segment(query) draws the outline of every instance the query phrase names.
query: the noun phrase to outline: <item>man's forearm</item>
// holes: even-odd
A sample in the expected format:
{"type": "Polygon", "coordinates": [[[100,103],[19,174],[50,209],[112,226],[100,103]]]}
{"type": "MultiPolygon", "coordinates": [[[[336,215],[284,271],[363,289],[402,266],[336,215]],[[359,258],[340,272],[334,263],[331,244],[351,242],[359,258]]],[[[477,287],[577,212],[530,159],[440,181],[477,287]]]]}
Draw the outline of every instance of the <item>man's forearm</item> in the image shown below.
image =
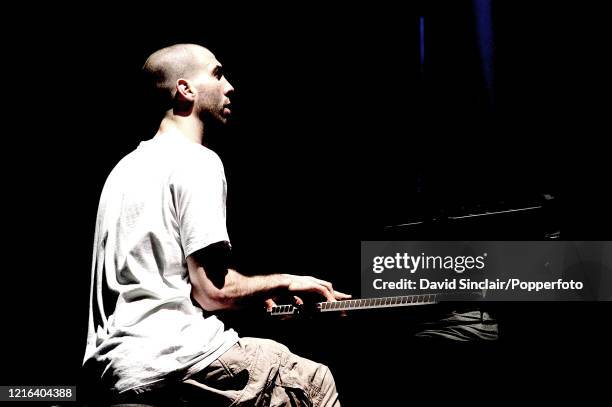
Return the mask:
{"type": "Polygon", "coordinates": [[[250,276],[245,276],[232,269],[228,269],[222,281],[218,284],[214,284],[206,276],[205,271],[202,267],[198,267],[196,278],[192,278],[193,296],[204,309],[211,311],[236,308],[249,299],[259,297],[273,296],[275,294],[286,290],[290,283],[290,279],[288,275],[281,274],[250,276]]]}
{"type": "Polygon", "coordinates": [[[245,276],[234,270],[229,269],[225,279],[226,285],[222,290],[227,302],[235,306],[235,305],[243,300],[255,297],[268,297],[273,296],[278,293],[286,291],[290,283],[290,277],[284,274],[261,275],[251,276],[245,276]]]}

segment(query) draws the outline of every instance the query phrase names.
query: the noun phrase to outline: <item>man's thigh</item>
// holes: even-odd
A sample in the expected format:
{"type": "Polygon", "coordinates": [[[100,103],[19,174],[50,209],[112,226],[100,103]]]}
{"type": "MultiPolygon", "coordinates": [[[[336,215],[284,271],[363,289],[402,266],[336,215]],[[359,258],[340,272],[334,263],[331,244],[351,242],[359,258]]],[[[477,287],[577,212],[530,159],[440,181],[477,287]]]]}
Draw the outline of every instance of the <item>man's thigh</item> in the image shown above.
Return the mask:
{"type": "Polygon", "coordinates": [[[289,405],[304,406],[339,405],[334,382],[328,367],[291,353],[287,347],[275,341],[257,338],[241,338],[238,343],[205,369],[184,381],[182,392],[187,401],[207,402],[211,405],[234,406],[282,406],[289,405]]]}

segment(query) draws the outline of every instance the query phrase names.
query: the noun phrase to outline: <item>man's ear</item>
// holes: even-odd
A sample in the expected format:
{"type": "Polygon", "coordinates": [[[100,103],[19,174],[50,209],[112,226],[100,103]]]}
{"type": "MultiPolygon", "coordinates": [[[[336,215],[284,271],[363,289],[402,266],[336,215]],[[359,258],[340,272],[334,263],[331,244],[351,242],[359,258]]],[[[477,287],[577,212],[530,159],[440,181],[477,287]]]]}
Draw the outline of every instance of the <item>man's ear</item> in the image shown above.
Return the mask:
{"type": "Polygon", "coordinates": [[[191,85],[188,80],[184,79],[178,79],[176,83],[176,96],[180,99],[178,100],[194,101],[195,97],[195,93],[191,85]]]}

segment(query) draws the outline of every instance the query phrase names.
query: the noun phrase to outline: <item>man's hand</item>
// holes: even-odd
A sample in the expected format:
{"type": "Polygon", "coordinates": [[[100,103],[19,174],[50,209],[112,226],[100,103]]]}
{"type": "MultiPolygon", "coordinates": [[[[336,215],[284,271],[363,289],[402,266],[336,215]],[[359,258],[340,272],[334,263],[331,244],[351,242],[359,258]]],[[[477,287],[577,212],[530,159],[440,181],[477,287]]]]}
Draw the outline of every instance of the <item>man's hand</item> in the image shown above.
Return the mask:
{"type": "MultiPolygon", "coordinates": [[[[269,310],[276,306],[277,306],[278,297],[274,297],[276,298],[269,298],[264,301],[267,310],[269,310]]],[[[297,296],[293,296],[294,304],[297,305],[302,305],[304,304],[303,300],[299,297],[297,296]]]]}
{"type": "Polygon", "coordinates": [[[353,296],[334,290],[330,282],[310,276],[288,275],[284,275],[289,279],[289,283],[287,289],[290,293],[316,293],[321,295],[328,301],[346,300],[353,296]]]}

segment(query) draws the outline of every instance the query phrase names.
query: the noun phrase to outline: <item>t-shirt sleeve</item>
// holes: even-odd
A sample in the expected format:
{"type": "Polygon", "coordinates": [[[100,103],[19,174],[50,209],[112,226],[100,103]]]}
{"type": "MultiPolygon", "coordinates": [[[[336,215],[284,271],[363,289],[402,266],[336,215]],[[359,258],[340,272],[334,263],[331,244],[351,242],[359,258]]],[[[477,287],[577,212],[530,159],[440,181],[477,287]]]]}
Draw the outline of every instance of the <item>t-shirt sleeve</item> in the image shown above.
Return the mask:
{"type": "Polygon", "coordinates": [[[205,156],[192,162],[186,163],[174,173],[171,182],[180,238],[185,257],[213,243],[224,241],[229,241],[226,225],[226,185],[223,167],[220,160],[216,157],[209,157],[205,156]]]}

